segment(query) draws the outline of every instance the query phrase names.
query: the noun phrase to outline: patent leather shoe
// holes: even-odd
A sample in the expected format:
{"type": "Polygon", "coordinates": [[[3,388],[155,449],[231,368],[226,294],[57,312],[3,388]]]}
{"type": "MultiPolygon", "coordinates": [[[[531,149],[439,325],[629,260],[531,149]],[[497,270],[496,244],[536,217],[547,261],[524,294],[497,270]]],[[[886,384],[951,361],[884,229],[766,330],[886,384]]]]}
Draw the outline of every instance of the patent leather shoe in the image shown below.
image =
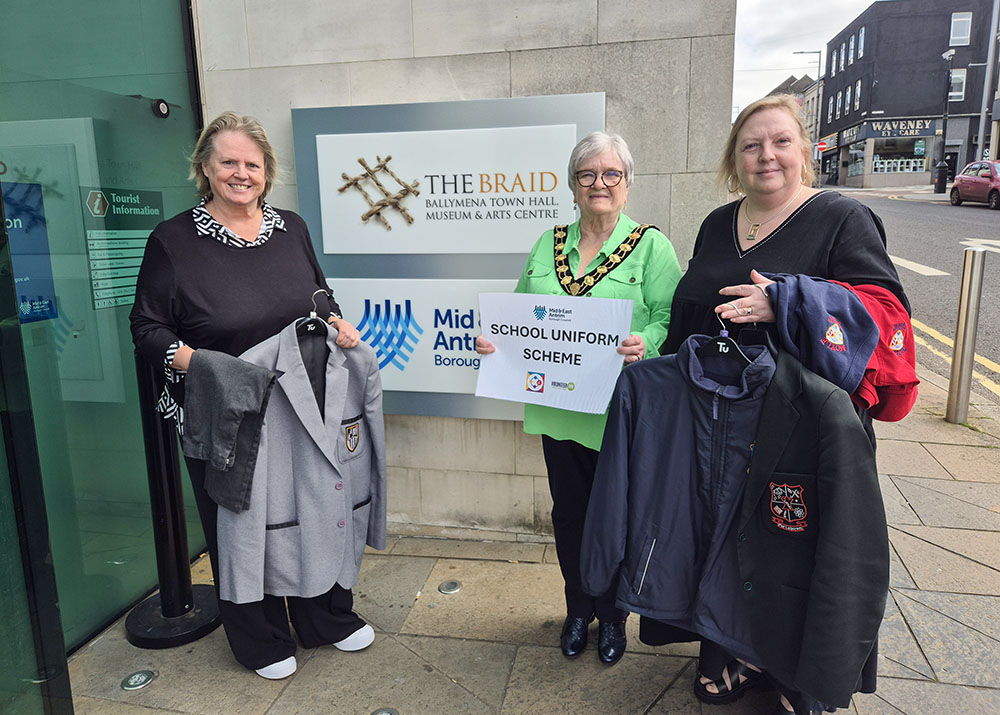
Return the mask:
{"type": "Polygon", "coordinates": [[[588,640],[588,636],[589,620],[584,618],[576,618],[571,616],[566,618],[562,630],[560,640],[560,644],[563,655],[568,658],[576,658],[585,650],[588,640]]]}
{"type": "Polygon", "coordinates": [[[626,651],[627,641],[624,621],[620,622],[599,621],[599,658],[603,664],[612,665],[618,662],[626,651]]]}

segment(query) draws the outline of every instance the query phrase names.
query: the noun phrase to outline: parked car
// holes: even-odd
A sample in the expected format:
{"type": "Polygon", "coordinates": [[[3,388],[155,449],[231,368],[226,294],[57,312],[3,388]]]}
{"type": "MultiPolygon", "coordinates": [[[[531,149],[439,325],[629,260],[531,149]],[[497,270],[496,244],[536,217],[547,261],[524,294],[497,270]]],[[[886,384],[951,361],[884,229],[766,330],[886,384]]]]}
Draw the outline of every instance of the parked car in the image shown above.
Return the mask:
{"type": "Polygon", "coordinates": [[[1000,210],[1000,161],[976,161],[968,164],[962,172],[956,177],[950,193],[950,200],[952,205],[959,206],[965,201],[987,203],[992,210],[1000,210]]]}

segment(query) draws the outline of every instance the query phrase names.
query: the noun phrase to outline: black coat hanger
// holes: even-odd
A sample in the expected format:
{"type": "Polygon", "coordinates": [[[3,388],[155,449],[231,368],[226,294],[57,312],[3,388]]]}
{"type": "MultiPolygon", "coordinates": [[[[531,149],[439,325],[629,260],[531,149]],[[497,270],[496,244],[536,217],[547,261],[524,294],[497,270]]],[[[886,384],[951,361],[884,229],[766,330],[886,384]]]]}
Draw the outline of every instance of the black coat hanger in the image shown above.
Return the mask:
{"type": "Polygon", "coordinates": [[[313,308],[308,317],[300,319],[296,321],[296,332],[297,336],[312,335],[319,335],[325,338],[328,324],[322,319],[317,316],[316,294],[323,293],[329,297],[330,294],[324,289],[317,289],[311,296],[313,308]]]}
{"type": "Polygon", "coordinates": [[[742,350],[738,344],[730,337],[721,318],[716,314],[717,319],[722,327],[718,335],[710,339],[695,351],[698,358],[715,357],[723,357],[740,361],[744,366],[749,365],[752,361],[742,350]]]}

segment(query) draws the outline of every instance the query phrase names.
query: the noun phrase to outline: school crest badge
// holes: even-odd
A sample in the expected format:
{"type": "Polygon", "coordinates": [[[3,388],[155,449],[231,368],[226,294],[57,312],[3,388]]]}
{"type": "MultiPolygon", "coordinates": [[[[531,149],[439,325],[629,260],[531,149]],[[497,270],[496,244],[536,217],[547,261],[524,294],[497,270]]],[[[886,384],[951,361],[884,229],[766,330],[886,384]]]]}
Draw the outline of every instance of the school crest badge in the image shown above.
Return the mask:
{"type": "Polygon", "coordinates": [[[359,444],[360,434],[360,426],[358,422],[345,427],[345,444],[350,452],[354,452],[359,444]]]}
{"type": "Polygon", "coordinates": [[[796,533],[803,532],[808,525],[806,521],[807,512],[802,485],[778,484],[771,482],[770,487],[771,494],[770,509],[772,516],[772,522],[779,528],[786,531],[796,533]]]}
{"type": "Polygon", "coordinates": [[[892,351],[898,354],[905,352],[905,324],[898,324],[894,326],[894,332],[888,346],[892,351]]]}
{"type": "Polygon", "coordinates": [[[832,351],[837,352],[846,352],[846,342],[842,324],[830,315],[828,318],[830,324],[828,327],[824,337],[820,342],[826,347],[832,351]]]}

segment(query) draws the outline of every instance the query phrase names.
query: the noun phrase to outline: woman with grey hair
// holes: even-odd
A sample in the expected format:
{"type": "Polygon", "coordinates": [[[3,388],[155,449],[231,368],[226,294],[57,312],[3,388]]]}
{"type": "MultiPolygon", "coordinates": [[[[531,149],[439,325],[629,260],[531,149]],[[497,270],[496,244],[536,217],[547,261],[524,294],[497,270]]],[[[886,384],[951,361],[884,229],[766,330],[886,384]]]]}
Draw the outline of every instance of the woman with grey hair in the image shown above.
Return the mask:
{"type": "MultiPolygon", "coordinates": [[[[630,333],[618,349],[626,364],[656,355],[667,333],[672,295],[681,273],[674,249],[666,236],[653,226],[638,224],[623,213],[633,179],[634,163],[628,148],[622,137],[595,131],[582,139],[571,152],[567,175],[581,216],[575,223],[546,231],[535,244],[515,290],[523,293],[628,299],[634,301],[630,333]]],[[[587,646],[590,621],[599,620],[599,659],[607,665],[615,664],[626,649],[625,620],[627,613],[615,607],[615,583],[604,594],[588,595],[581,585],[580,552],[585,518],[607,414],[594,415],[531,404],[525,404],[524,432],[541,435],[553,504],[552,517],[556,547],[564,580],[567,612],[559,643],[566,658],[577,658],[587,646]]],[[[496,347],[482,336],[477,337],[477,352],[485,355],[494,352],[496,347]]]]}

